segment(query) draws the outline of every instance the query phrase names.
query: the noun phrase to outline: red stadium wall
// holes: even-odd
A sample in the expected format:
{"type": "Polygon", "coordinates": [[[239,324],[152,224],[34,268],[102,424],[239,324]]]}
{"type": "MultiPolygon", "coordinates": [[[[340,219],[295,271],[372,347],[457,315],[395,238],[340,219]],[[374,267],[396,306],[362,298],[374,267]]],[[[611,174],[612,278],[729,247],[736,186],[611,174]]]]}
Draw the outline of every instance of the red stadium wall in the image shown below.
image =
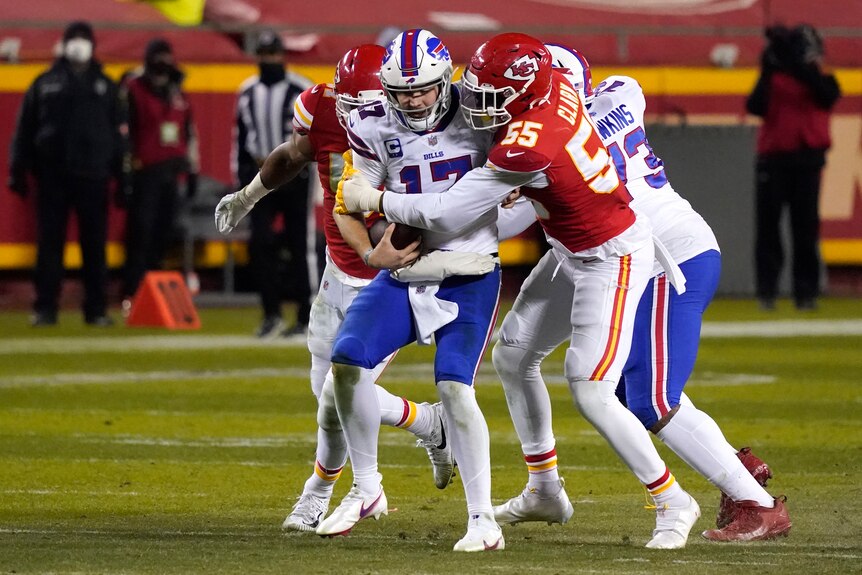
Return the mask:
{"type": "MultiPolygon", "coordinates": [[[[828,263],[862,265],[862,68],[837,70],[844,95],[837,108],[832,129],[835,143],[824,178],[822,209],[824,258],[828,263]]],[[[657,121],[734,124],[746,121],[743,102],[756,79],[757,69],[673,68],[666,67],[614,68],[596,66],[593,75],[597,80],[611,74],[625,74],[638,78],[647,94],[649,118],[657,121]]],[[[202,173],[230,185],[230,156],[235,92],[242,80],[255,72],[255,68],[247,64],[197,64],[184,67],[187,73],[186,89],[190,93],[201,138],[202,173]]],[[[35,258],[34,198],[22,200],[4,188],[0,192],[0,269],[30,268],[35,258]]],[[[0,65],[0,175],[8,174],[8,147],[23,92],[45,65],[0,65]]],[[[115,266],[121,263],[124,213],[111,208],[109,262],[115,266]]],[[[512,261],[530,261],[537,253],[535,246],[514,242],[502,251],[512,261]]],[[[296,65],[293,69],[315,81],[331,81],[331,66],[296,65]]],[[[116,77],[130,65],[110,65],[107,70],[116,77]]],[[[202,265],[219,265],[220,255],[198,263],[202,265]]],[[[75,266],[77,260],[74,248],[69,255],[69,264],[75,266]]],[[[70,229],[69,240],[76,238],[74,229],[70,229]]]]}

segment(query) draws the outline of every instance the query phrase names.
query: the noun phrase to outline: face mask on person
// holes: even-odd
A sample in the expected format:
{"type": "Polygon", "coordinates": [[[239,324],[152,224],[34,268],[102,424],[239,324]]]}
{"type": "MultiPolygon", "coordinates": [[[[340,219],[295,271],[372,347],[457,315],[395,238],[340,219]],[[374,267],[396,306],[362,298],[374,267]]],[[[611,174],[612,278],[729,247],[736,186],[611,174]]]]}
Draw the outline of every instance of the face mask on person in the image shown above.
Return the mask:
{"type": "Polygon", "coordinates": [[[145,64],[145,71],[152,84],[157,87],[163,87],[170,83],[179,83],[182,79],[182,74],[172,63],[164,61],[156,61],[145,64]]]}
{"type": "Polygon", "coordinates": [[[81,64],[88,62],[92,57],[93,49],[93,45],[91,41],[84,38],[71,38],[64,44],[63,55],[71,62],[81,64]]]}
{"type": "Polygon", "coordinates": [[[274,84],[285,79],[286,75],[283,63],[276,63],[262,62],[259,64],[260,72],[260,79],[263,84],[268,85],[274,84]]]}

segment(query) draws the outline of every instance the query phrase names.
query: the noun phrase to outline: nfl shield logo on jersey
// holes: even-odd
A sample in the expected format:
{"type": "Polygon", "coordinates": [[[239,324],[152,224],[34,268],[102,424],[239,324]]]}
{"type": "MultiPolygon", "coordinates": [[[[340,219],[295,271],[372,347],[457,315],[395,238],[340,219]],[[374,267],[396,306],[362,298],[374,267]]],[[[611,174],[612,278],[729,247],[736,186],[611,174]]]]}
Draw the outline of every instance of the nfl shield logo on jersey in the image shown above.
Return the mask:
{"type": "Polygon", "coordinates": [[[436,135],[432,135],[427,138],[427,142],[429,146],[433,146],[431,147],[437,146],[438,142],[437,136],[436,135]]]}

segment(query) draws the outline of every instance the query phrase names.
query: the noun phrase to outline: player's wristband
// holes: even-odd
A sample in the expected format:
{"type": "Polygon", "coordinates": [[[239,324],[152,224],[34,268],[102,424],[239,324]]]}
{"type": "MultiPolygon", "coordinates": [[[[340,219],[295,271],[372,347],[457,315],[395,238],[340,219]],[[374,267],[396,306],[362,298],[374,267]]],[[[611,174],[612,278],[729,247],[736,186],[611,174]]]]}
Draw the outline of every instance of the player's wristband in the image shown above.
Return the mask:
{"type": "Polygon", "coordinates": [[[371,267],[369,263],[369,260],[370,256],[374,249],[375,248],[371,247],[366,250],[362,256],[362,258],[366,266],[371,267]]]}
{"type": "Polygon", "coordinates": [[[381,214],[385,215],[384,208],[383,200],[385,193],[385,191],[380,194],[379,199],[377,212],[381,214]]]}
{"type": "Polygon", "coordinates": [[[262,182],[260,172],[254,178],[245,188],[244,191],[244,196],[251,201],[253,206],[258,201],[268,194],[271,190],[267,189],[262,182]]]}

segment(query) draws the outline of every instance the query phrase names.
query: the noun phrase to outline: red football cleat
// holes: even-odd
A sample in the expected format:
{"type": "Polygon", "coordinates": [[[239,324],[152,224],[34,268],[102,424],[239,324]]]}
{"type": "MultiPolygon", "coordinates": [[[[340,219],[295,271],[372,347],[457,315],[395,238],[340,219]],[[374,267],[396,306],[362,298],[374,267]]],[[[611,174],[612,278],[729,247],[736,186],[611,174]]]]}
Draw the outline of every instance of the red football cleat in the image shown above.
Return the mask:
{"type": "Polygon", "coordinates": [[[711,541],[730,542],[761,541],[787,535],[792,527],[791,521],[785,505],[786,497],[782,496],[774,499],[774,508],[760,507],[755,501],[741,501],[736,504],[736,513],[732,522],[723,528],[704,531],[701,536],[711,541]]]}
{"type": "MultiPolygon", "coordinates": [[[[761,486],[766,487],[768,479],[772,478],[772,472],[766,463],[751,453],[750,447],[743,447],[737,454],[737,456],[746,468],[761,486]]],[[[720,529],[724,528],[732,522],[738,505],[732,498],[722,492],[716,519],[716,526],[720,529]]]]}

